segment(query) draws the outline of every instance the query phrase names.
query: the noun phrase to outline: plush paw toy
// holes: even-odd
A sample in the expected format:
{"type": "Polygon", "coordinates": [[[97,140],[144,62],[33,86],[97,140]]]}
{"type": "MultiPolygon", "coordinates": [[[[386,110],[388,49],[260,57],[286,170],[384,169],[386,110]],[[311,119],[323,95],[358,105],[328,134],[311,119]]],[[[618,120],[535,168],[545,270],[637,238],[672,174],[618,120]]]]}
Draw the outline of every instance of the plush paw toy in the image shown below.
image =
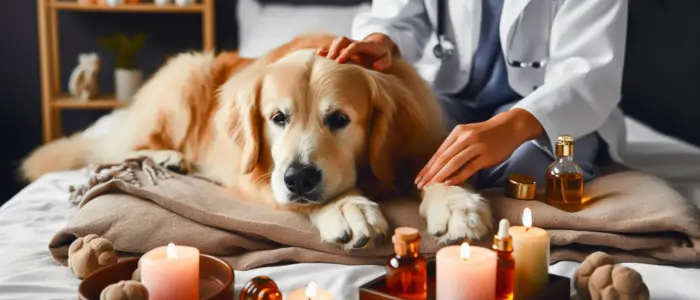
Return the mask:
{"type": "Polygon", "coordinates": [[[581,299],[604,300],[649,300],[649,291],[638,272],[618,264],[612,257],[602,252],[595,252],[588,256],[574,274],[574,285],[581,299]]]}
{"type": "Polygon", "coordinates": [[[591,299],[596,300],[648,300],[650,297],[648,288],[644,283],[639,273],[629,268],[619,265],[606,265],[596,269],[590,277],[588,290],[589,289],[591,299]]]}
{"type": "Polygon", "coordinates": [[[148,291],[144,285],[138,282],[129,280],[130,281],[121,281],[117,283],[110,285],[103,289],[100,295],[100,300],[147,300],[149,297],[148,291]]]}
{"type": "Polygon", "coordinates": [[[118,258],[113,245],[110,241],[95,234],[91,234],[86,236],[79,238],[72,242],[69,248],[68,262],[68,266],[74,273],[77,277],[81,279],[87,276],[91,273],[103,267],[117,263],[118,258]]]}

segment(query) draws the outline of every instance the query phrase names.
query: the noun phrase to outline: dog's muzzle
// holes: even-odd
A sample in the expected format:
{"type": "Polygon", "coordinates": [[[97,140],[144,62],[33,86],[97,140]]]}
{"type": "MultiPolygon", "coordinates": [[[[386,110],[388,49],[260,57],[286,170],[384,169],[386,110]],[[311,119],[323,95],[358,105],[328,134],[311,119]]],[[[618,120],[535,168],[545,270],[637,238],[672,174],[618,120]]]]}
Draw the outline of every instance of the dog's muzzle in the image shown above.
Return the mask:
{"type": "Polygon", "coordinates": [[[294,203],[303,204],[317,203],[322,201],[321,197],[322,193],[320,185],[322,181],[322,171],[313,165],[294,162],[284,171],[284,181],[286,186],[290,193],[289,200],[294,203]]]}

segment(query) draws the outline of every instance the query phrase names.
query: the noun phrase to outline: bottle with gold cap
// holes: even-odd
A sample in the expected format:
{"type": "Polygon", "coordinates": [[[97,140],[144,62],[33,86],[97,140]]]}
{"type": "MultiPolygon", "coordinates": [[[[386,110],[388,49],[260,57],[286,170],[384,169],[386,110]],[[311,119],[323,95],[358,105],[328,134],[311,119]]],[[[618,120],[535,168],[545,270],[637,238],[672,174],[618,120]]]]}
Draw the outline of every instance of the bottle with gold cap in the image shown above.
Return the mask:
{"type": "Polygon", "coordinates": [[[559,136],[556,143],[556,160],[548,168],[546,175],[545,200],[546,203],[564,210],[577,210],[582,206],[583,190],[583,172],[579,165],[574,162],[574,137],[567,135],[559,136]]]}
{"type": "Polygon", "coordinates": [[[502,219],[499,224],[499,228],[497,234],[494,236],[492,248],[497,254],[496,281],[496,300],[512,300],[514,297],[514,287],[515,261],[514,257],[512,256],[513,248],[513,242],[509,232],[510,222],[506,219],[502,219]]]}
{"type": "Polygon", "coordinates": [[[386,263],[386,285],[388,292],[392,295],[405,299],[427,299],[427,264],[426,260],[419,252],[420,235],[418,229],[407,227],[396,228],[392,239],[395,255],[389,258],[386,263]]]}

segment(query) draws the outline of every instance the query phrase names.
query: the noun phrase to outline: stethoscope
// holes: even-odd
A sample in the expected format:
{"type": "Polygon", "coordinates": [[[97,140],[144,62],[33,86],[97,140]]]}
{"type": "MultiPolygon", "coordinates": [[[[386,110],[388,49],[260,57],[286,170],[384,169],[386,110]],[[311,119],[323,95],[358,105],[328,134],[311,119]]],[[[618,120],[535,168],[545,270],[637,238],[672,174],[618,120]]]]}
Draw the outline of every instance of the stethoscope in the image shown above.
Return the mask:
{"type": "MultiPolygon", "coordinates": [[[[437,28],[436,32],[437,38],[437,44],[433,49],[433,53],[435,57],[442,60],[453,55],[455,47],[450,41],[445,38],[445,14],[447,11],[445,4],[446,0],[437,0],[437,28]]],[[[530,68],[537,69],[545,67],[547,63],[547,59],[543,58],[539,60],[526,61],[512,60],[509,56],[505,59],[510,66],[518,68],[530,68]]],[[[511,52],[514,39],[514,34],[511,34],[508,44],[508,49],[507,53],[510,54],[511,52]]],[[[522,19],[522,14],[520,14],[515,25],[514,33],[519,31],[517,31],[522,19]]],[[[550,24],[551,24],[553,16],[554,15],[550,14],[550,24]]]]}

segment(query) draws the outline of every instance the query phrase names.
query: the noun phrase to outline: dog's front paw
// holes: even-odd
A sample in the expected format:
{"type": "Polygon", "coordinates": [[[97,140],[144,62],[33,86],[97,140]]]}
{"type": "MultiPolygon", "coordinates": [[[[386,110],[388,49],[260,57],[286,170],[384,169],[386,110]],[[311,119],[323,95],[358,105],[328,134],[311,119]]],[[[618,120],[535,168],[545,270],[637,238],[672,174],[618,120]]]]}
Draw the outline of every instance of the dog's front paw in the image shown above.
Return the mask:
{"type": "Polygon", "coordinates": [[[191,172],[191,166],[188,160],[183,156],[185,155],[180,152],[172,150],[142,150],[135,152],[128,158],[134,158],[141,157],[145,156],[150,158],[156,163],[174,172],[182,174],[187,174],[191,172]]]}
{"type": "Polygon", "coordinates": [[[421,215],[427,222],[427,231],[438,238],[439,244],[451,244],[465,239],[471,241],[480,239],[489,233],[493,225],[491,210],[489,204],[481,195],[467,188],[459,186],[449,186],[442,184],[434,184],[424,188],[422,200],[419,210],[421,215]]]}
{"type": "Polygon", "coordinates": [[[377,203],[373,202],[366,198],[361,196],[348,196],[327,204],[313,212],[310,217],[313,224],[318,228],[321,237],[324,242],[339,244],[346,250],[357,248],[363,248],[371,244],[376,238],[387,235],[388,229],[388,224],[381,212],[377,203]]]}

